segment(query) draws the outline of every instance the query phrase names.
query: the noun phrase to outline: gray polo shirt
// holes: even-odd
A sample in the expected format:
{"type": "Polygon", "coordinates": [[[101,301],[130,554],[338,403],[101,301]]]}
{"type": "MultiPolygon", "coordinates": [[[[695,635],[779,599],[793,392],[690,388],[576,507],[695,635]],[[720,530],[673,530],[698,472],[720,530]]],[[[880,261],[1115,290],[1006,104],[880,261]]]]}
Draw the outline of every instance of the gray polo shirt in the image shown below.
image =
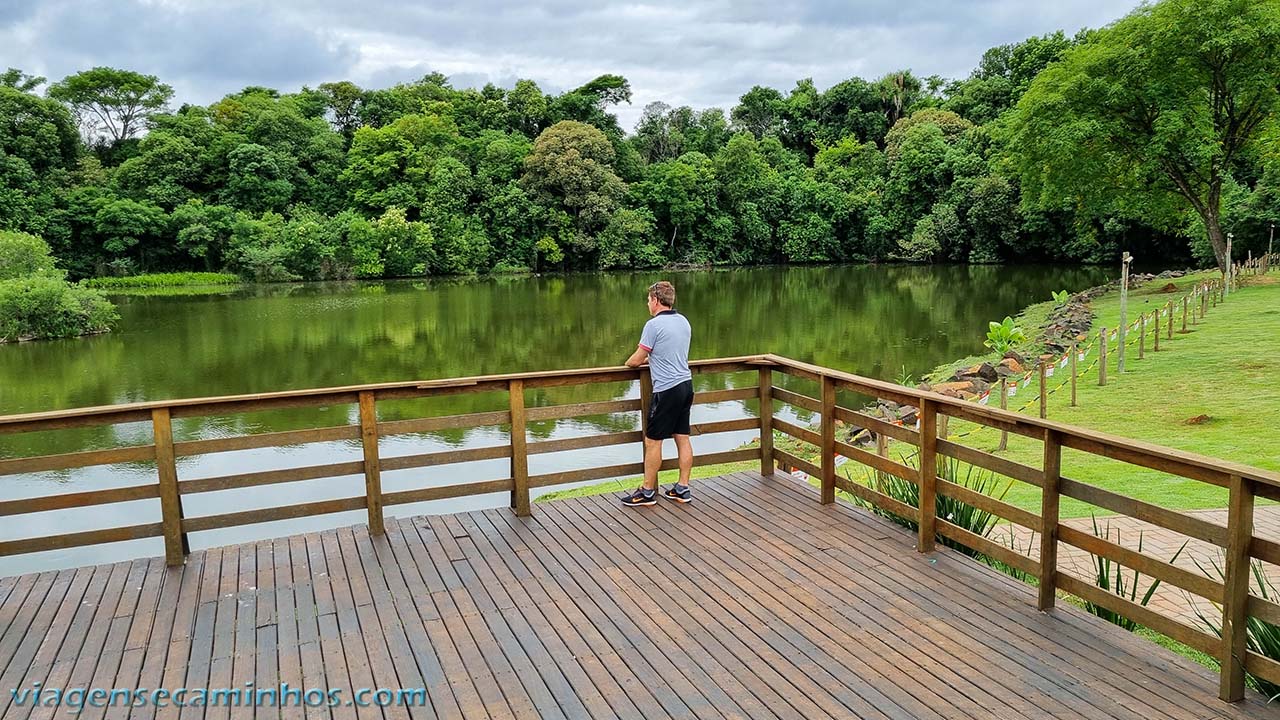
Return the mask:
{"type": "Polygon", "coordinates": [[[661,392],[692,378],[688,363],[688,353],[691,337],[691,328],[686,318],[672,309],[657,313],[645,324],[639,343],[649,354],[649,364],[653,392],[661,392]]]}

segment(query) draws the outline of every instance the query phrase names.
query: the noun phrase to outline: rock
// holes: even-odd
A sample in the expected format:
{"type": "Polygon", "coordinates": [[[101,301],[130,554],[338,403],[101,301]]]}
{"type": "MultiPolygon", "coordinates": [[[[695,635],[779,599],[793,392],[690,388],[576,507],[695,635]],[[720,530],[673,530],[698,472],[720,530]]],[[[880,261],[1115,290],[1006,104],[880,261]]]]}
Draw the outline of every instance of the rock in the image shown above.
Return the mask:
{"type": "Polygon", "coordinates": [[[996,369],[998,374],[1005,376],[1014,375],[1019,375],[1025,372],[1024,361],[1006,356],[1000,363],[996,369]]]}
{"type": "Polygon", "coordinates": [[[1023,356],[1015,351],[1010,350],[1005,353],[1001,359],[1012,360],[1020,365],[1025,364],[1025,360],[1023,356]]]}
{"type": "Polygon", "coordinates": [[[977,365],[958,371],[955,375],[956,380],[981,379],[989,382],[997,380],[998,378],[995,368],[990,362],[984,362],[977,365]]]}
{"type": "Polygon", "coordinates": [[[961,397],[960,392],[969,391],[971,395],[972,384],[968,381],[958,381],[936,384],[931,388],[933,392],[952,397],[961,397]]]}

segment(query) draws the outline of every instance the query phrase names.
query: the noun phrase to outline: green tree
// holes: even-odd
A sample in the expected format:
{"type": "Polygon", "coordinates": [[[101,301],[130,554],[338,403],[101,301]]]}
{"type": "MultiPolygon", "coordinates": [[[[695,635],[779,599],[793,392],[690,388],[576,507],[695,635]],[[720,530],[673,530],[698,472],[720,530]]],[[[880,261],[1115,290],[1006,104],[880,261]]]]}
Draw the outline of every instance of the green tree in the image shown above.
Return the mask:
{"type": "Polygon", "coordinates": [[[781,133],[785,110],[786,102],[781,93],[772,88],[757,85],[740,97],[739,104],[732,109],[731,118],[735,129],[751,133],[758,139],[767,136],[775,136],[781,133]]]}
{"type": "Polygon", "coordinates": [[[1142,7],[1065,54],[1037,76],[1011,118],[1007,138],[1012,160],[1021,175],[1024,200],[1034,207],[1060,207],[1064,197],[1073,199],[1083,216],[1098,218],[1116,210],[1170,228],[1182,213],[1190,210],[1201,220],[1220,269],[1225,266],[1225,240],[1221,215],[1223,191],[1234,166],[1257,140],[1280,100],[1276,79],[1280,72],[1280,4],[1263,0],[1166,0],[1142,7]]]}
{"type": "Polygon", "coordinates": [[[80,120],[90,139],[101,136],[111,145],[132,137],[142,129],[148,117],[163,110],[173,95],[173,88],[161,82],[154,76],[106,67],[97,67],[67,77],[49,87],[48,96],[68,104],[80,120]]]}
{"type": "Polygon", "coordinates": [[[0,73],[0,86],[12,88],[24,93],[31,93],[38,87],[46,82],[46,78],[39,76],[26,73],[16,68],[9,67],[5,72],[0,73]]]}
{"type": "Polygon", "coordinates": [[[561,121],[546,130],[538,137],[526,162],[521,184],[537,202],[551,211],[561,211],[571,219],[573,233],[569,240],[583,256],[594,256],[594,236],[606,226],[626,191],[626,186],[614,171],[615,152],[613,146],[603,132],[587,124],[573,121],[561,121]]]}

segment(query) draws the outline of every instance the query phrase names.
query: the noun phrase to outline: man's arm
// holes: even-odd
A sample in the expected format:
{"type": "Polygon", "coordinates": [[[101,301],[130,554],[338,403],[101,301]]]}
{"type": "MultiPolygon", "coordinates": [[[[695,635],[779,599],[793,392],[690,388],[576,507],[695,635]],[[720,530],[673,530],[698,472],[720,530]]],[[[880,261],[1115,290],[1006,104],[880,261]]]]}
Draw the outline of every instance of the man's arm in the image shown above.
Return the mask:
{"type": "Polygon", "coordinates": [[[629,367],[639,367],[647,363],[649,356],[649,349],[644,347],[643,345],[639,345],[634,353],[626,360],[625,365],[629,367]]]}

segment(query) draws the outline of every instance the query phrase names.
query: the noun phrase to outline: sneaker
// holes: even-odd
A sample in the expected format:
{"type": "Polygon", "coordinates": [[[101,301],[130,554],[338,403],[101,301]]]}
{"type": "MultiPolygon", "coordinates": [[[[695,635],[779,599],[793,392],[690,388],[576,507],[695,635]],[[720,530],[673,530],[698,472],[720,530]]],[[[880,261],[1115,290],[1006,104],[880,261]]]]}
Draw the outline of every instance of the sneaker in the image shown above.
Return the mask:
{"type": "Polygon", "coordinates": [[[662,494],[667,499],[680,503],[688,503],[692,501],[692,497],[691,488],[687,485],[681,485],[677,483],[673,485],[662,494]]]}
{"type": "Polygon", "coordinates": [[[653,490],[646,490],[643,488],[638,488],[621,499],[622,504],[626,506],[647,506],[656,504],[657,493],[653,490]]]}

